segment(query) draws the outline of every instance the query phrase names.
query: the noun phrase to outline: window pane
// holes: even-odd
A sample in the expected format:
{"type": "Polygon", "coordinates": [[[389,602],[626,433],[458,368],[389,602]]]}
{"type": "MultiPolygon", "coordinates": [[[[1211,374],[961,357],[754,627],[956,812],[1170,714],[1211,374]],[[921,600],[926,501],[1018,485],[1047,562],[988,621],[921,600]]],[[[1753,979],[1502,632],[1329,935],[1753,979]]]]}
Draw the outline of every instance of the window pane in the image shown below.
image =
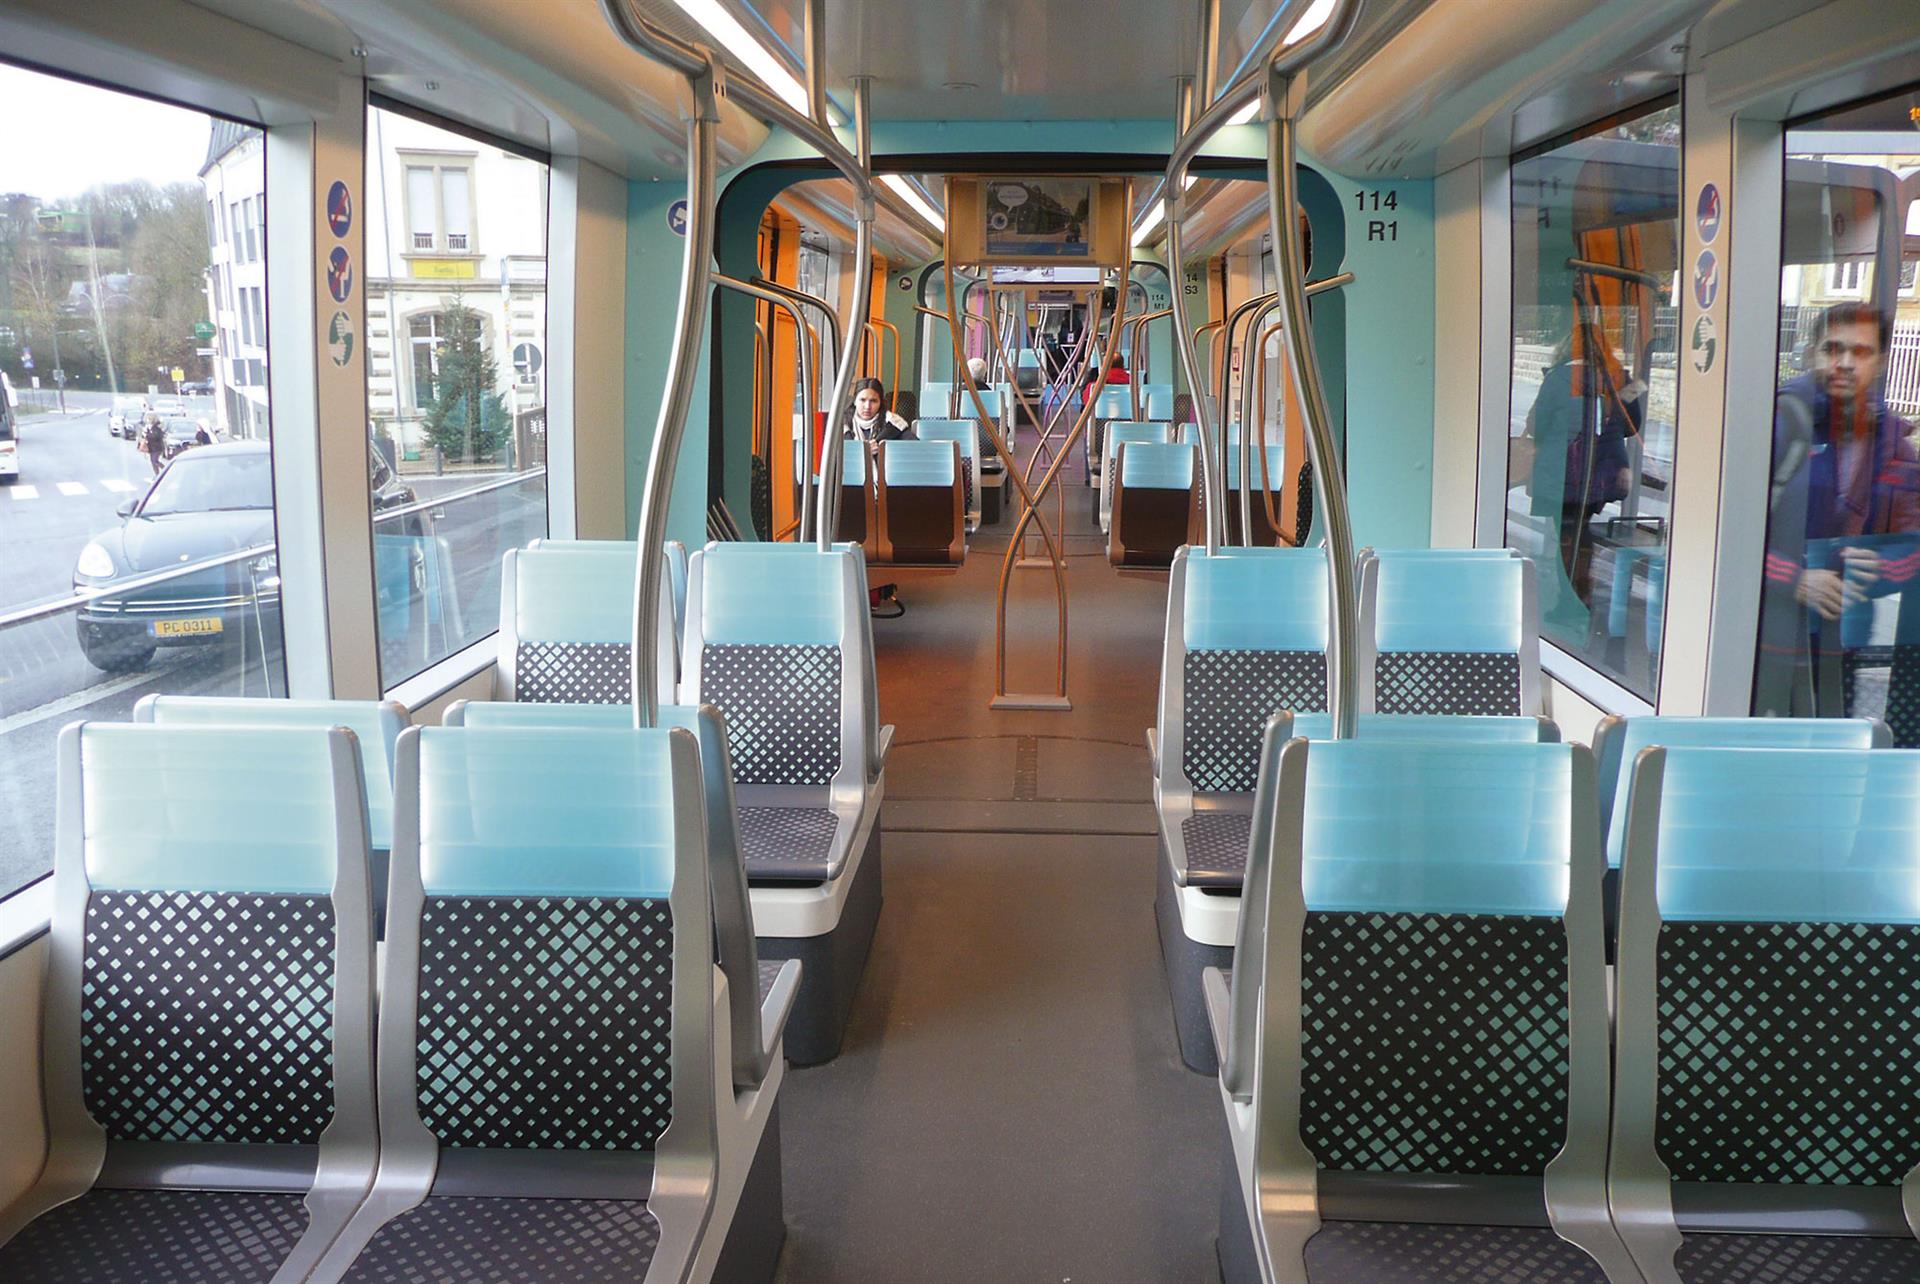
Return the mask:
{"type": "Polygon", "coordinates": [[[1505,543],[1530,557],[1538,580],[1543,634],[1548,640],[1650,702],[1656,695],[1677,408],[1676,305],[1680,120],[1678,105],[1655,110],[1513,164],[1513,331],[1505,543]]]}
{"type": "Polygon", "coordinates": [[[1920,243],[1920,141],[1908,113],[1920,109],[1920,90],[1842,111],[1787,132],[1778,359],[1767,536],[1753,709],[1763,715],[1883,717],[1901,746],[1920,746],[1920,585],[1920,459],[1913,422],[1920,417],[1920,303],[1911,294],[1920,243]]]}
{"type": "Polygon", "coordinates": [[[471,216],[470,211],[469,174],[465,169],[451,168],[441,171],[442,187],[442,219],[447,238],[447,249],[457,251],[467,251],[470,247],[471,216]]]}
{"type": "Polygon", "coordinates": [[[0,94],[21,121],[57,122],[58,147],[36,146],[19,130],[0,142],[0,368],[16,390],[17,478],[0,482],[0,804],[0,896],[46,873],[52,858],[57,733],[73,719],[125,720],[146,693],[285,696],[266,388],[245,378],[240,348],[263,360],[264,316],[219,305],[229,288],[262,289],[265,255],[245,253],[245,206],[263,204],[266,177],[259,129],[179,107],[0,65],[0,94]]]}
{"type": "Polygon", "coordinates": [[[435,242],[436,216],[437,207],[434,186],[434,170],[424,167],[409,167],[406,171],[408,226],[411,236],[411,249],[433,249],[435,242]]]}
{"type": "Polygon", "coordinates": [[[459,133],[374,106],[368,114],[368,310],[394,322],[369,336],[368,356],[378,637],[384,686],[388,689],[497,630],[502,554],[547,533],[543,378],[516,377],[517,351],[545,352],[547,168],[459,133]],[[406,257],[407,250],[469,252],[480,248],[472,238],[473,195],[481,187],[487,192],[489,230],[485,257],[470,260],[406,257]]]}

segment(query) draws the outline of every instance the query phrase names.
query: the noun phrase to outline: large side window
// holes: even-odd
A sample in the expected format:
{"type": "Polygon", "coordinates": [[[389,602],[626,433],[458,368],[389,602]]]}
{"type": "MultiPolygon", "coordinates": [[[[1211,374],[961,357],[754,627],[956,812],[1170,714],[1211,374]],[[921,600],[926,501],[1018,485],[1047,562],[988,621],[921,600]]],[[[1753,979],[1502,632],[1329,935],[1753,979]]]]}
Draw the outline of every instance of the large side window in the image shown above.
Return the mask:
{"type": "Polygon", "coordinates": [[[285,696],[263,308],[236,309],[229,289],[263,302],[267,276],[262,228],[267,172],[258,128],[189,109],[0,64],[0,94],[21,124],[0,137],[0,469],[0,896],[45,875],[51,866],[55,799],[54,738],[73,719],[128,719],[135,701],[150,693],[285,696]]]}
{"type": "Polygon", "coordinates": [[[1645,110],[1516,160],[1512,164],[1513,329],[1505,543],[1531,558],[1538,581],[1543,636],[1562,651],[1651,703],[1656,696],[1677,411],[1676,314],[1680,110],[1675,103],[1645,110]]]}
{"type": "Polygon", "coordinates": [[[378,634],[383,686],[389,689],[497,630],[502,554],[548,533],[545,451],[545,372],[531,355],[545,351],[548,166],[542,161],[378,103],[368,114],[367,237],[368,380],[378,634]],[[484,238],[475,212],[485,209],[484,238]]]}
{"type": "Polygon", "coordinates": [[[1779,336],[1766,552],[1753,705],[1756,714],[1884,717],[1900,746],[1920,746],[1920,459],[1915,424],[1920,417],[1920,304],[1913,287],[1920,259],[1920,136],[1912,127],[1920,108],[1920,87],[1903,93],[1799,123],[1786,131],[1779,336]]]}

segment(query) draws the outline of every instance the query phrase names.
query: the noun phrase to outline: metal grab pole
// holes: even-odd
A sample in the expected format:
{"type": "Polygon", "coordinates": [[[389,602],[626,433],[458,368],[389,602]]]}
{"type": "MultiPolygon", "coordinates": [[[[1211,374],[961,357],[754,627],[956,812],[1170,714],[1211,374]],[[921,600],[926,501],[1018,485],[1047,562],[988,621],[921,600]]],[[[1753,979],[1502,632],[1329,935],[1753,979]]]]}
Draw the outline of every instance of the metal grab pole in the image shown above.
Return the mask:
{"type": "MultiPolygon", "coordinates": [[[[1261,327],[1267,316],[1279,306],[1276,295],[1266,295],[1267,301],[1255,311],[1249,321],[1241,363],[1240,420],[1241,431],[1238,453],[1240,481],[1237,493],[1242,546],[1252,546],[1252,527],[1251,476],[1254,403],[1253,390],[1253,363],[1261,361],[1264,347],[1264,336],[1256,346],[1256,337],[1262,334],[1261,327]]],[[[1264,407],[1261,407],[1261,435],[1264,443],[1264,407]]],[[[1261,458],[1264,471],[1264,451],[1261,458]]]]}
{"type": "Polygon", "coordinates": [[[719,117],[713,70],[710,63],[703,72],[690,78],[695,110],[688,124],[688,180],[686,241],[673,344],[642,495],[639,522],[634,636],[631,670],[636,727],[653,728],[658,724],[658,620],[666,527],[678,452],[684,434],[705,327],[714,236],[716,183],[715,139],[719,117]]]}
{"type": "MultiPolygon", "coordinates": [[[[1270,230],[1285,319],[1284,334],[1289,361],[1305,415],[1309,457],[1321,495],[1326,530],[1330,595],[1329,681],[1332,730],[1334,739],[1352,738],[1357,726],[1357,661],[1353,630],[1357,615],[1353,535],[1342,461],[1334,440],[1330,413],[1314,347],[1306,294],[1304,249],[1295,212],[1298,204],[1295,126],[1290,99],[1294,76],[1276,62],[1268,83],[1268,166],[1270,230]]],[[[1343,34],[1358,6],[1349,2],[1344,15],[1328,24],[1343,34]]]]}
{"type": "MultiPolygon", "coordinates": [[[[1176,279],[1171,297],[1177,356],[1190,391],[1202,470],[1202,489],[1207,499],[1204,506],[1205,550],[1208,556],[1217,555],[1223,535],[1215,460],[1212,450],[1211,418],[1206,404],[1207,398],[1185,298],[1184,281],[1176,279]]],[[[1184,174],[1184,162],[1177,167],[1181,173],[1169,172],[1166,224],[1168,265],[1178,278],[1184,276],[1180,226],[1184,201],[1181,180],[1184,174]]]]}
{"type": "MultiPolygon", "coordinates": [[[[778,295],[796,304],[817,307],[823,315],[828,333],[826,350],[821,350],[819,334],[811,324],[806,327],[813,344],[814,412],[818,412],[818,376],[825,367],[825,358],[830,354],[837,354],[841,347],[841,330],[838,316],[825,300],[781,283],[762,277],[754,277],[750,284],[778,295]]],[[[814,441],[815,418],[809,416],[803,427],[805,474],[801,481],[802,495],[799,542],[808,542],[814,535],[815,506],[811,494],[825,448],[824,439],[817,448],[814,441]]]]}
{"type": "MultiPolygon", "coordinates": [[[[813,464],[813,444],[812,427],[815,421],[817,387],[814,382],[813,357],[808,340],[809,327],[795,300],[780,292],[713,271],[709,276],[714,285],[724,287],[766,302],[785,311],[791,316],[796,328],[796,345],[801,369],[804,458],[808,468],[813,464]]],[[[771,343],[767,349],[771,363],[771,343]]]]}
{"type": "Polygon", "coordinates": [[[845,341],[832,393],[817,498],[816,546],[821,553],[831,551],[836,533],[843,452],[842,423],[848,414],[850,394],[871,305],[873,231],[876,208],[871,171],[870,144],[870,79],[861,77],[854,79],[854,128],[858,168],[865,182],[855,183],[858,202],[854,253],[856,258],[853,294],[844,331],[845,341]]]}

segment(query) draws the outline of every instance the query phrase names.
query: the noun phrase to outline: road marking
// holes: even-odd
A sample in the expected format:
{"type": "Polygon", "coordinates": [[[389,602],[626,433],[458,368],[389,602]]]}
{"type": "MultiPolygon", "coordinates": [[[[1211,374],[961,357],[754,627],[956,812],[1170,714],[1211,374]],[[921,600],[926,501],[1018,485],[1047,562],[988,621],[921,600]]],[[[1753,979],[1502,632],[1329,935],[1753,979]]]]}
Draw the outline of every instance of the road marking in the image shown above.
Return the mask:
{"type": "Polygon", "coordinates": [[[8,488],[8,492],[14,499],[23,501],[36,499],[40,496],[37,487],[27,484],[16,483],[8,488]]]}
{"type": "Polygon", "coordinates": [[[89,687],[49,703],[0,719],[0,736],[67,714],[146,682],[154,681],[156,674],[142,671],[128,674],[89,687]]]}
{"type": "Polygon", "coordinates": [[[109,492],[118,493],[132,492],[135,488],[132,483],[123,480],[110,478],[101,480],[100,485],[109,492]]]}
{"type": "Polygon", "coordinates": [[[76,482],[58,482],[55,486],[61,494],[67,496],[85,496],[88,492],[86,486],[76,482]]]}

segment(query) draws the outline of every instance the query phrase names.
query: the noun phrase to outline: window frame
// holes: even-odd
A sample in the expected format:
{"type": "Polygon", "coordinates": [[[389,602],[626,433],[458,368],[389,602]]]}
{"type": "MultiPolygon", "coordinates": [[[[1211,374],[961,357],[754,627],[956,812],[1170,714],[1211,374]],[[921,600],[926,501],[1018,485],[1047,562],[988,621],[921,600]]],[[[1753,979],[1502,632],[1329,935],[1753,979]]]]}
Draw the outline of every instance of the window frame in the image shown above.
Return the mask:
{"type": "Polygon", "coordinates": [[[475,177],[479,153],[462,153],[432,149],[406,148],[394,150],[401,173],[402,227],[408,242],[400,252],[400,258],[451,258],[478,259],[485,257],[478,248],[479,240],[475,177]],[[446,223],[446,200],[445,177],[450,172],[460,172],[466,177],[468,211],[467,248],[451,249],[446,223]],[[431,174],[430,187],[433,195],[432,246],[424,249],[414,245],[414,199],[409,174],[416,170],[424,170],[431,174]]]}

